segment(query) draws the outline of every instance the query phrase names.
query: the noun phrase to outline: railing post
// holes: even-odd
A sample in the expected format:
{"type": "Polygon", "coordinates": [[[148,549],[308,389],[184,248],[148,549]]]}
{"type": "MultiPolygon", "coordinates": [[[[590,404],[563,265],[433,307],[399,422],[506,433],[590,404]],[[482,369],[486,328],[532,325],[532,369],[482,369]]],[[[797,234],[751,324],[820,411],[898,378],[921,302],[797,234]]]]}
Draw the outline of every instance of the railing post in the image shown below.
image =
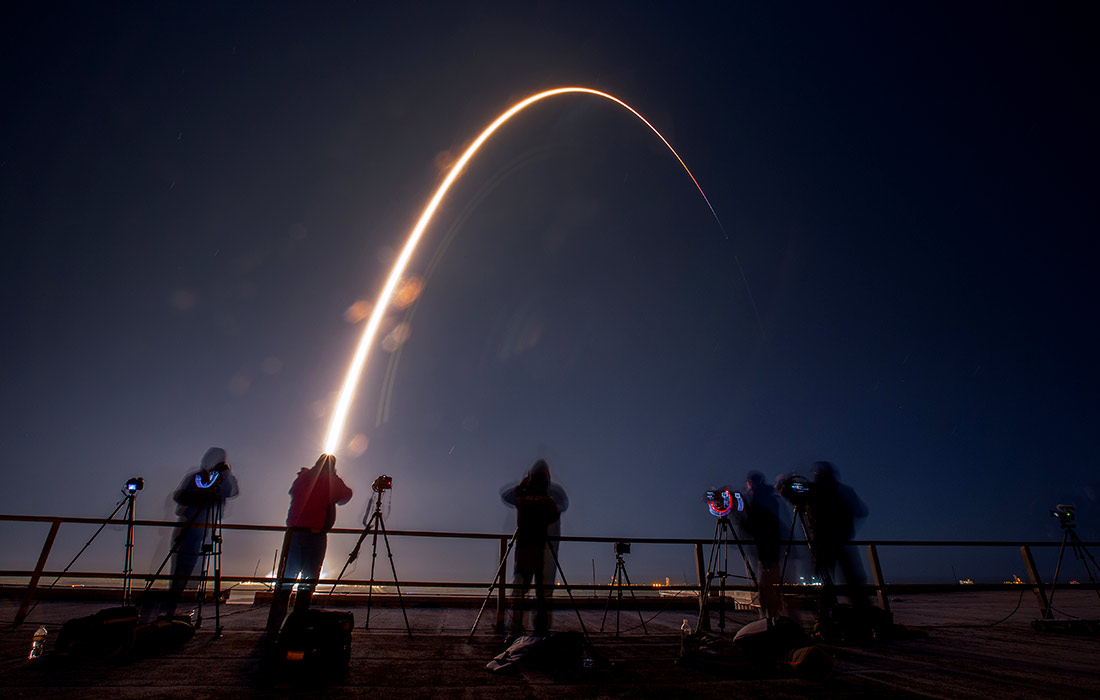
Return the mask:
{"type": "Polygon", "coordinates": [[[19,627],[25,620],[39,580],[46,563],[53,544],[61,523],[57,520],[53,520],[41,552],[33,574],[29,581],[20,606],[13,623],[13,627],[19,627]]]}
{"type": "Polygon", "coordinates": [[[703,557],[703,545],[700,543],[695,543],[694,548],[697,578],[699,586],[699,621],[698,626],[700,630],[707,631],[711,629],[706,597],[708,578],[708,574],[703,557]]]}
{"type": "Polygon", "coordinates": [[[890,612],[889,602],[876,545],[872,544],[867,546],[868,557],[876,590],[880,608],[884,611],[888,613],[890,612]]]}
{"type": "Polygon", "coordinates": [[[495,625],[497,633],[503,633],[505,628],[506,594],[506,589],[504,585],[506,573],[504,565],[508,550],[508,538],[502,536],[499,540],[499,546],[498,569],[501,573],[498,579],[499,585],[498,589],[496,619],[495,625]]]}
{"type": "Polygon", "coordinates": [[[283,540],[275,573],[275,579],[273,591],[274,595],[273,600],[277,599],[280,585],[282,584],[282,580],[285,576],[288,559],[289,546],[292,534],[292,528],[288,526],[285,530],[283,540]]]}
{"type": "Polygon", "coordinates": [[[1030,549],[1029,545],[1022,545],[1020,548],[1021,555],[1035,594],[1037,598],[1040,609],[1041,617],[1045,619],[1052,617],[1050,605],[1045,592],[1042,586],[1041,580],[1030,549]]]}

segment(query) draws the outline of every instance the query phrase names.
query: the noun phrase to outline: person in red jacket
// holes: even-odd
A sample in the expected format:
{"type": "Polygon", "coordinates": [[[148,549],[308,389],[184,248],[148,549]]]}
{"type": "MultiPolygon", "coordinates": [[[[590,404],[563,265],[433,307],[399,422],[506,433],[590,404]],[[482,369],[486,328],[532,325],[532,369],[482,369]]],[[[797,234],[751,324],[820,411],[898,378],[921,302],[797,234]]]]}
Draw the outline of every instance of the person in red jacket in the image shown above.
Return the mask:
{"type": "Polygon", "coordinates": [[[335,456],[323,453],[312,468],[301,468],[289,491],[291,498],[286,523],[291,529],[285,555],[286,565],[281,580],[277,586],[267,624],[267,630],[272,633],[280,628],[286,613],[293,582],[285,579],[299,579],[295,610],[302,611],[308,609],[313,591],[320,574],[327,546],[327,533],[335,524],[336,506],[348,503],[352,497],[352,491],[337,475],[335,469],[335,456]]]}

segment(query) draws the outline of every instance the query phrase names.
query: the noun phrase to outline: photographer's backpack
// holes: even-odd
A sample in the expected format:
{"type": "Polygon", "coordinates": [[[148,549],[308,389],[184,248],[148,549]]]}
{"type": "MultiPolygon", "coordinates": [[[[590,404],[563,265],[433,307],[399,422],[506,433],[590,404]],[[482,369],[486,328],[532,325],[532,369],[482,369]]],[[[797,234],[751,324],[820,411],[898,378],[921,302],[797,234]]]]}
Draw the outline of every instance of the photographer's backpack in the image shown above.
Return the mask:
{"type": "Polygon", "coordinates": [[[347,611],[318,610],[309,609],[302,611],[294,611],[289,615],[278,636],[275,651],[277,660],[289,666],[342,672],[347,669],[350,659],[351,638],[354,622],[352,613],[347,611]]]}
{"type": "Polygon", "coordinates": [[[54,652],[79,660],[100,661],[115,659],[128,653],[134,646],[136,630],[139,618],[137,609],[129,606],[104,609],[90,616],[72,619],[64,623],[58,635],[54,652]]]}

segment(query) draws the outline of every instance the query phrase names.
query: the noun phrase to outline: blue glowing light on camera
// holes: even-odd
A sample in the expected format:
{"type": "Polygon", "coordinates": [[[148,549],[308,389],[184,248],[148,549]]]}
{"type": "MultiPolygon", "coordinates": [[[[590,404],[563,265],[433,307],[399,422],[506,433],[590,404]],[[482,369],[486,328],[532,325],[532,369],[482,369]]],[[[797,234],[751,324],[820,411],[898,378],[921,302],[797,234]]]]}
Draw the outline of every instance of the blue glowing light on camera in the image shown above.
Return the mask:
{"type": "Polygon", "coordinates": [[[195,483],[198,488],[210,488],[217,480],[220,472],[216,471],[209,472],[210,479],[207,483],[204,479],[202,470],[195,475],[195,483]]]}

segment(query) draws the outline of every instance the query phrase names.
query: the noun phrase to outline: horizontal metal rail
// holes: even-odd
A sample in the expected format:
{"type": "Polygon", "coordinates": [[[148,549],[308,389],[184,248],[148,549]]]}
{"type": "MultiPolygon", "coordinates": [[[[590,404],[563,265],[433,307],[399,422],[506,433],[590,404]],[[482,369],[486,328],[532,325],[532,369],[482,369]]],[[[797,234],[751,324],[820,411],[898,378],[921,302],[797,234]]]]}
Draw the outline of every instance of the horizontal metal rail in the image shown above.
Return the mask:
{"type": "MultiPolygon", "coordinates": [[[[1044,617],[1051,613],[1046,590],[1065,589],[1096,590],[1097,584],[1059,583],[1055,586],[1041,583],[1030,549],[1060,547],[1062,541],[918,540],[853,540],[851,546],[865,546],[874,582],[860,587],[864,591],[877,593],[881,608],[889,609],[888,595],[898,593],[987,591],[1033,589],[1044,617]],[[1030,582],[946,584],[888,583],[884,579],[877,551],[879,547],[986,548],[1019,548],[1030,582]]],[[[60,525],[128,525],[125,519],[0,514],[0,522],[49,524],[50,528],[35,569],[0,570],[0,578],[27,579],[22,602],[14,624],[21,624],[32,599],[46,597],[36,594],[40,578],[98,580],[111,581],[125,578],[120,572],[54,571],[44,568],[60,525]]],[[[713,544],[712,539],[638,537],[562,536],[550,539],[563,542],[598,543],[629,542],[635,544],[690,546],[695,550],[698,582],[694,584],[655,586],[642,584],[626,585],[619,583],[569,585],[570,590],[607,592],[622,588],[640,591],[688,592],[697,599],[704,587],[704,577],[712,575],[702,567],[702,547],[713,544]]],[[[498,623],[503,617],[504,591],[515,590],[518,586],[499,580],[491,582],[437,581],[400,581],[405,588],[442,589],[478,589],[498,592],[498,623]]],[[[388,536],[441,539],[491,540],[499,542],[500,560],[504,556],[511,534],[403,530],[385,530],[388,536]]],[[[255,583],[273,587],[277,583],[294,583],[293,578],[223,575],[219,579],[230,584],[255,583]]],[[[383,588],[393,582],[356,579],[320,579],[318,586],[338,584],[345,590],[366,587],[383,588]]],[[[280,533],[285,535],[293,529],[280,525],[260,525],[237,523],[221,523],[221,530],[280,533]]],[[[748,583],[731,583],[721,579],[718,585],[708,586],[712,594],[722,591],[756,591],[757,587],[748,583]]],[[[184,524],[178,521],[134,520],[134,527],[179,528],[184,524]]],[[[780,586],[785,595],[814,593],[814,586],[785,583],[780,586]]],[[[154,578],[167,583],[173,575],[133,572],[133,579],[147,582],[154,578]]],[[[330,533],[336,535],[362,535],[363,528],[333,528],[330,533]]],[[[751,539],[727,539],[729,545],[752,545],[751,539]]],[[[95,592],[103,588],[65,586],[66,591],[82,588],[95,592]]],[[[857,590],[848,586],[836,586],[839,593],[857,590]]],[[[805,545],[807,541],[799,539],[781,544],[805,545]]],[[[1100,546],[1098,542],[1080,542],[1085,547],[1100,546]]],[[[682,597],[665,595],[654,596],[654,600],[682,597]]],[[[699,599],[700,609],[705,609],[708,601],[699,599]]],[[[205,524],[194,524],[198,528],[205,528],[205,524]]],[[[197,581],[201,576],[188,577],[197,581]]]]}
{"type": "MultiPolygon", "coordinates": [[[[853,540],[849,543],[854,546],[905,547],[1060,547],[1060,541],[948,540],[853,540]]],[[[712,538],[605,537],[601,536],[561,536],[549,538],[556,541],[569,542],[655,544],[681,545],[712,544],[712,538]]],[[[82,517],[17,515],[0,514],[0,522],[26,522],[100,525],[104,524],[127,525],[126,520],[82,517]]],[[[386,533],[391,536],[431,538],[452,538],[489,540],[510,539],[510,534],[407,530],[395,530],[387,528],[386,533]]],[[[220,527],[224,530],[259,531],[285,533],[289,528],[283,525],[260,525],[224,522],[220,527]]],[[[180,521],[144,520],[134,520],[135,526],[173,528],[181,526],[180,521]]],[[[328,533],[355,535],[362,534],[364,528],[333,528],[328,533]]],[[[805,545],[805,539],[781,540],[781,544],[805,545]]],[[[730,539],[729,544],[754,544],[752,539],[730,539]]],[[[1085,547],[1100,547],[1100,542],[1080,542],[1085,547]]],[[[194,528],[205,528],[204,524],[196,523],[194,528]]]]}

